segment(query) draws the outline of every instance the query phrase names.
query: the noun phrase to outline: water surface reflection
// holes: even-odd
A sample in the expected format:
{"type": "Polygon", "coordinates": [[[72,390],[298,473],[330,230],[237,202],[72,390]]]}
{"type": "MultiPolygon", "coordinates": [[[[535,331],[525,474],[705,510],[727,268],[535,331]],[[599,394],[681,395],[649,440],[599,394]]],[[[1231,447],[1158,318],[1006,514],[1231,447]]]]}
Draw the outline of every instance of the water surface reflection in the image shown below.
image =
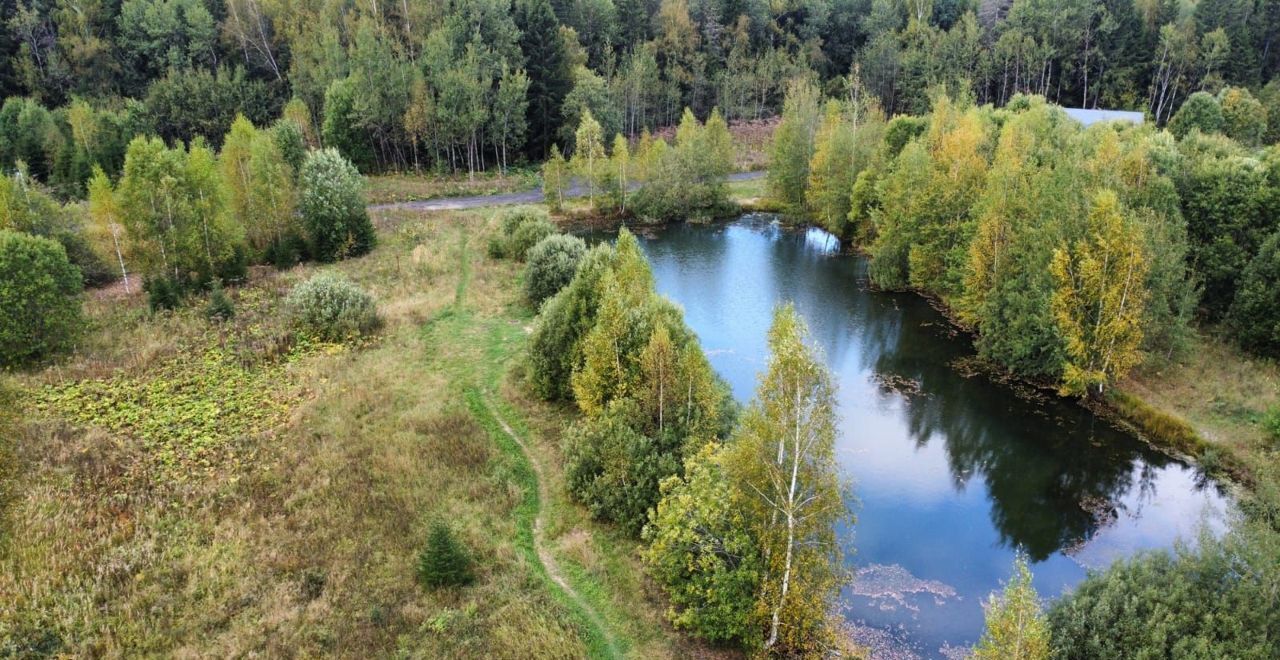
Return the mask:
{"type": "Polygon", "coordinates": [[[791,300],[807,323],[839,385],[841,466],[856,483],[858,521],[849,535],[857,581],[846,591],[844,609],[849,620],[926,657],[975,642],[982,629],[981,601],[1007,577],[1016,547],[1024,549],[1035,562],[1036,588],[1045,596],[1057,595],[1083,578],[1087,567],[1099,567],[1139,549],[1171,546],[1178,537],[1190,538],[1203,520],[1220,527],[1226,500],[1191,468],[1154,451],[1072,403],[1052,397],[1019,395],[1016,389],[954,366],[973,353],[969,342],[920,296],[869,291],[864,259],[840,254],[835,240],[821,231],[798,232],[781,229],[770,216],[755,215],[721,226],[676,226],[641,237],[660,291],[681,305],[717,371],[727,379],[739,401],[749,401],[766,354],[765,334],[775,304],[791,300]]]}

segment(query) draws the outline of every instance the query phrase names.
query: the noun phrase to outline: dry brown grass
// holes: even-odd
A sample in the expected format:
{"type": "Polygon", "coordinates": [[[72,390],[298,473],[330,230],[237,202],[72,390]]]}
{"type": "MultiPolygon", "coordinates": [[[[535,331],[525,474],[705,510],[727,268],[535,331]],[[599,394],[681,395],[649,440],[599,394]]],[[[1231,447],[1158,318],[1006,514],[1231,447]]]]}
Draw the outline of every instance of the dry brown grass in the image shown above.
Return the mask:
{"type": "Polygon", "coordinates": [[[1239,451],[1249,451],[1268,444],[1261,423],[1267,410],[1280,405],[1280,366],[1270,361],[1249,357],[1221,339],[1208,336],[1199,339],[1180,361],[1160,368],[1138,372],[1121,384],[1121,388],[1160,408],[1174,412],[1192,424],[1206,440],[1239,451]]]}
{"type": "Polygon", "coordinates": [[[536,169],[512,169],[505,175],[496,171],[482,172],[469,177],[466,173],[446,175],[403,173],[372,176],[367,178],[366,195],[369,204],[378,204],[417,201],[456,196],[475,196],[525,191],[534,189],[540,183],[536,169]]]}
{"type": "Polygon", "coordinates": [[[1245,506],[1252,510],[1259,506],[1280,515],[1280,444],[1264,429],[1268,412],[1280,407],[1280,366],[1274,362],[1250,357],[1222,339],[1204,335],[1195,340],[1190,350],[1178,362],[1140,370],[1117,386],[1121,411],[1157,440],[1164,438],[1177,449],[1199,458],[1208,471],[1227,473],[1251,488],[1253,497],[1245,506]]]}
{"type": "MultiPolygon", "coordinates": [[[[20,422],[9,543],[0,543],[0,651],[119,656],[242,656],[579,657],[585,653],[579,628],[516,546],[515,508],[521,497],[512,462],[470,415],[455,380],[494,356],[471,332],[425,341],[423,325],[454,302],[463,277],[467,312],[479,322],[520,327],[529,321],[518,301],[517,266],[487,259],[482,248],[490,223],[487,211],[427,217],[378,218],[382,243],[372,255],[335,265],[375,295],[386,324],[378,338],[344,349],[285,354],[272,339],[288,332],[278,317],[278,297],[319,267],[259,273],[251,284],[230,291],[243,311],[233,327],[211,331],[196,305],[174,315],[151,316],[140,298],[112,296],[88,303],[93,328],[76,354],[55,367],[17,379],[28,393],[48,383],[101,378],[120,371],[141,379],[204,342],[221,342],[248,355],[247,370],[288,360],[288,368],[262,386],[291,394],[285,424],[222,440],[235,450],[214,455],[199,471],[177,475],[130,435],[69,423],[56,414],[28,415],[20,422]],[[477,582],[467,589],[427,592],[415,582],[416,561],[428,523],[437,517],[451,522],[476,558],[477,582]]],[[[634,543],[596,526],[558,494],[548,519],[562,537],[566,563],[581,567],[586,586],[641,656],[678,656],[691,650],[664,623],[634,557],[634,543]]],[[[508,385],[513,409],[528,414],[546,464],[558,465],[558,433],[566,412],[534,403],[508,385]]]]}

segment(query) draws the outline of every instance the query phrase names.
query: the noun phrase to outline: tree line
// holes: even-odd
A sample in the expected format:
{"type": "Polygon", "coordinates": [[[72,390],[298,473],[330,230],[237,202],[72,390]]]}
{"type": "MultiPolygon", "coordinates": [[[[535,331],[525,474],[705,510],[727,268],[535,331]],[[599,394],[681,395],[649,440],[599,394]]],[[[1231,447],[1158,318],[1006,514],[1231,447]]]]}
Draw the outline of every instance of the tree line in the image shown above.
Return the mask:
{"type": "Polygon", "coordinates": [[[704,125],[687,107],[683,113],[672,143],[643,131],[634,145],[621,133],[615,134],[610,150],[605,149],[603,128],[590,112],[584,114],[575,133],[576,150],[567,162],[557,147],[553,146],[550,159],[541,167],[546,205],[554,212],[562,210],[566,189],[575,176],[585,185],[589,204],[595,212],[635,219],[643,223],[655,224],[677,221],[714,219],[731,213],[737,208],[729,203],[726,187],[727,175],[733,170],[735,147],[727,123],[717,108],[713,108],[704,125]]]}
{"type": "Polygon", "coordinates": [[[168,146],[160,137],[136,136],[124,148],[119,176],[114,181],[99,165],[92,168],[85,201],[60,204],[31,174],[23,160],[12,174],[0,178],[0,231],[5,232],[4,255],[0,255],[0,289],[6,308],[24,311],[6,316],[0,331],[0,364],[12,366],[43,358],[70,345],[80,329],[80,294],[84,286],[119,281],[126,290],[146,289],[153,309],[174,308],[188,292],[243,279],[250,264],[265,263],[284,269],[304,259],[331,261],[368,252],[377,240],[365,208],[362,177],[350,162],[333,149],[308,149],[303,127],[287,118],[261,130],[243,116],[235,118],[217,153],[199,137],[189,145],[168,146]]]}
{"type": "MultiPolygon", "coordinates": [[[[247,0],[128,0],[118,3],[70,3],[63,0],[16,0],[0,4],[0,98],[17,100],[0,117],[0,153],[17,148],[38,178],[58,172],[60,192],[80,193],[94,163],[115,176],[127,144],[136,134],[155,134],[172,143],[201,136],[216,147],[238,113],[263,126],[294,101],[315,120],[316,139],[339,150],[363,171],[415,168],[470,172],[548,158],[552,145],[569,154],[582,116],[591,113],[607,136],[676,124],[686,106],[701,118],[718,106],[728,121],[774,115],[783,103],[787,79],[808,75],[830,94],[842,94],[859,79],[890,114],[923,114],[934,87],[1001,107],[1019,94],[1036,94],[1065,105],[1143,110],[1163,125],[1192,93],[1230,86],[1250,88],[1274,115],[1280,108],[1280,82],[1273,82],[1280,56],[1274,42],[1280,26],[1280,6],[1271,0],[885,0],[460,0],[416,4],[386,0],[349,4],[247,0]]],[[[0,167],[12,168],[12,159],[0,157],[0,167]]]]}
{"type": "MultiPolygon", "coordinates": [[[[526,359],[526,382],[532,391],[547,400],[572,402],[581,415],[564,434],[566,488],[593,516],[645,541],[643,556],[651,573],[671,599],[673,624],[705,639],[777,654],[817,653],[831,646],[833,630],[828,621],[830,603],[847,578],[836,530],[851,518],[845,504],[846,490],[834,459],[835,415],[834,383],[809,344],[803,322],[789,305],[778,309],[768,337],[771,355],[755,399],[741,412],[724,382],[715,374],[678,307],[655,292],[652,273],[635,237],[623,228],[614,246],[605,242],[585,251],[579,240],[552,233],[528,251],[529,295],[561,286],[541,304],[526,359]]],[[[532,218],[507,224],[533,226],[543,221],[532,218]]]]}
{"type": "MultiPolygon", "coordinates": [[[[792,219],[819,224],[868,255],[868,276],[877,287],[916,290],[938,300],[957,322],[975,332],[979,355],[1015,375],[1058,384],[1063,393],[1103,397],[1107,387],[1140,363],[1168,359],[1185,349],[1194,322],[1214,324],[1246,349],[1268,356],[1280,355],[1279,226],[1275,204],[1280,187],[1277,146],[1260,147],[1270,126],[1264,107],[1243,88],[1193,93],[1171,118],[1167,128],[1109,121],[1085,127],[1042,96],[1016,95],[1000,108],[934,91],[928,113],[887,118],[873,95],[857,84],[850,93],[830,100],[810,81],[798,80],[790,87],[771,153],[768,187],[792,219]]],[[[1245,515],[1220,539],[1206,533],[1192,546],[1138,555],[1094,574],[1044,612],[1022,564],[1007,590],[987,607],[987,632],[976,650],[978,657],[1104,657],[1157,656],[1270,657],[1279,649],[1273,605],[1280,574],[1274,476],[1260,471],[1242,505],[1245,515]]]]}
{"type": "Polygon", "coordinates": [[[1192,321],[1219,323],[1243,346],[1263,355],[1280,355],[1275,286],[1280,151],[1255,147],[1267,126],[1265,115],[1244,89],[1228,88],[1218,95],[1194,94],[1172,119],[1169,132],[1149,125],[1101,123],[1086,128],[1040,96],[1017,96],[1001,109],[936,93],[928,114],[887,119],[871,95],[822,102],[819,90],[803,80],[792,86],[776,136],[768,181],[771,192],[794,217],[809,218],[869,253],[869,276],[880,288],[917,290],[938,298],[961,324],[976,331],[980,355],[1021,376],[1058,381],[1065,392],[1101,395],[1105,387],[1145,360],[1171,357],[1184,347],[1192,321]]]}

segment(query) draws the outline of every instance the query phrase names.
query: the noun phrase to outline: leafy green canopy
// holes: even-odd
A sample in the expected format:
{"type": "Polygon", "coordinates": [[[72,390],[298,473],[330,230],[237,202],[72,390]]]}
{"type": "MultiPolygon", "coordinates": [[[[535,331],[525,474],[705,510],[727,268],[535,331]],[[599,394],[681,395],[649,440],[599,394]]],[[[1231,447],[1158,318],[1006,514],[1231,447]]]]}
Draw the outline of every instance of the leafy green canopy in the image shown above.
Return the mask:
{"type": "Polygon", "coordinates": [[[1275,533],[1246,527],[1218,540],[1206,534],[1192,547],[1181,546],[1173,552],[1153,552],[1118,561],[1105,571],[1092,574],[1068,596],[1056,602],[1049,612],[1055,656],[1073,658],[1170,657],[1237,658],[1267,658],[1280,656],[1280,611],[1276,607],[1280,584],[1280,550],[1275,533]]]}
{"type": "Polygon", "coordinates": [[[14,367],[46,357],[70,346],[81,326],[80,296],[82,289],[81,273],[67,259],[64,249],[54,241],[0,228],[0,307],[4,312],[0,317],[0,368],[14,367]]]}
{"type": "Polygon", "coordinates": [[[547,398],[572,397],[585,416],[565,435],[566,475],[571,493],[590,508],[596,517],[617,522],[631,533],[638,534],[658,500],[661,479],[679,472],[683,458],[724,433],[727,389],[715,376],[677,308],[655,294],[651,272],[635,237],[623,229],[615,249],[596,247],[585,255],[571,283],[543,305],[531,342],[527,370],[534,390],[547,398]]]}
{"type": "Polygon", "coordinates": [[[301,174],[301,197],[299,206],[313,257],[326,262],[365,254],[374,247],[377,238],[366,210],[363,190],[364,180],[353,165],[333,148],[311,152],[304,162],[301,174]]]}

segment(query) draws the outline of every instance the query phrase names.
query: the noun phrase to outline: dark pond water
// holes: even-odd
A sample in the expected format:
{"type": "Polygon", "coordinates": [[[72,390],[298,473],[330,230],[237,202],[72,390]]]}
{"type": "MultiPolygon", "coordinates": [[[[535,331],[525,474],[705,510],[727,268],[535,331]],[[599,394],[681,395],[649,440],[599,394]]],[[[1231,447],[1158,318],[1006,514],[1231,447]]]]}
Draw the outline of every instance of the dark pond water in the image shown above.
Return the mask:
{"type": "Polygon", "coordinates": [[[802,315],[837,382],[840,415],[839,462],[855,486],[857,522],[850,534],[850,567],[857,575],[841,601],[852,634],[879,647],[878,656],[942,656],[976,642],[982,631],[982,601],[1008,577],[1016,548],[1022,548],[1034,562],[1035,586],[1043,597],[1057,596],[1081,580],[1086,572],[1141,549],[1172,546],[1178,538],[1191,539],[1204,524],[1219,529],[1228,506],[1226,497],[1191,468],[1154,451],[1071,402],[1023,392],[956,368],[956,361],[973,354],[969,338],[955,334],[944,318],[919,296],[868,291],[864,258],[840,254],[835,239],[821,231],[796,232],[779,228],[770,216],[757,215],[719,226],[675,226],[641,238],[661,293],[679,303],[717,371],[729,382],[739,401],[750,401],[767,353],[766,333],[775,305],[790,300],[802,315]]]}

